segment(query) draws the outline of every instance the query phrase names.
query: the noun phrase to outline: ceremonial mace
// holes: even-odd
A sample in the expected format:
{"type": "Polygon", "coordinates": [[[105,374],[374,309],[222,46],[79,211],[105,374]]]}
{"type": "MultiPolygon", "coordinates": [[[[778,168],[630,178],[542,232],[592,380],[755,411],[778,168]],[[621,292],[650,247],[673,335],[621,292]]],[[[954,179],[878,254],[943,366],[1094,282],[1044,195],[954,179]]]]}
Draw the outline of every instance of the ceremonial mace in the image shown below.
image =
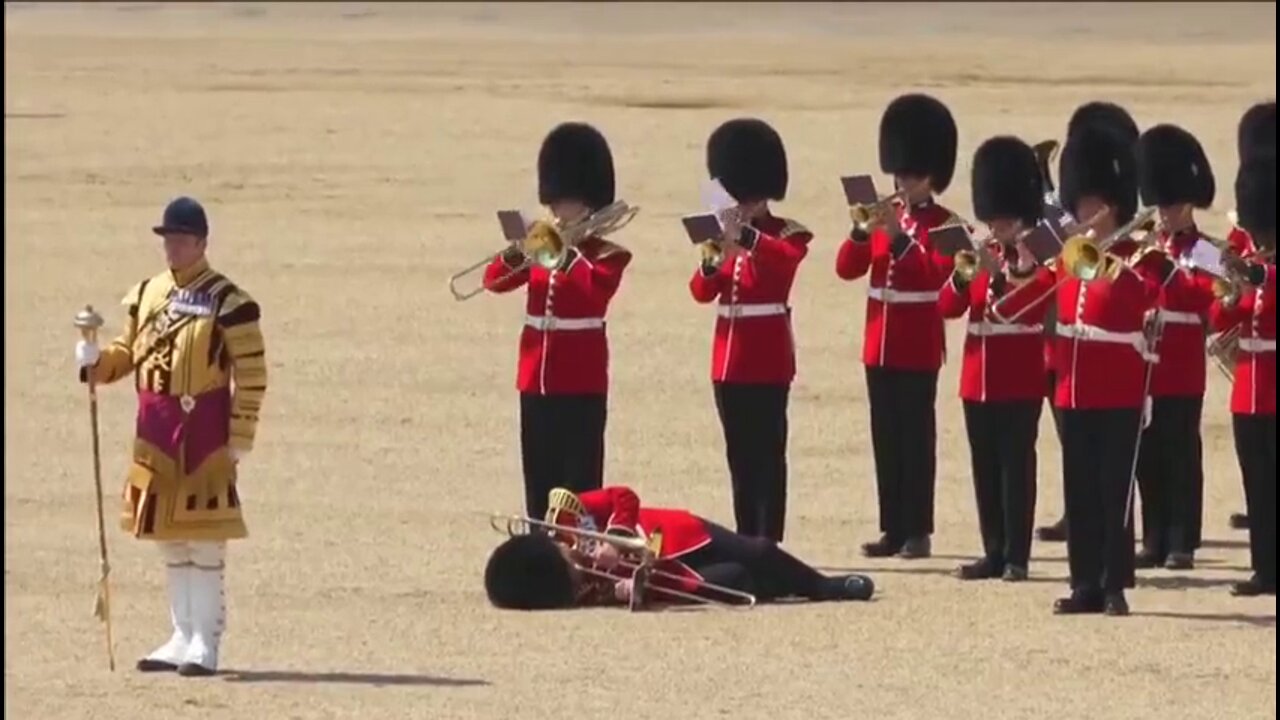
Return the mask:
{"type": "MultiPolygon", "coordinates": [[[[86,369],[91,427],[98,536],[100,555],[100,575],[94,607],[94,616],[105,624],[109,669],[114,672],[115,660],[110,608],[109,564],[105,530],[101,467],[99,422],[96,384],[91,367],[86,369]]],[[[87,305],[74,319],[74,324],[80,331],[83,341],[96,345],[98,331],[104,323],[102,317],[96,313],[91,305],[87,305]]]]}

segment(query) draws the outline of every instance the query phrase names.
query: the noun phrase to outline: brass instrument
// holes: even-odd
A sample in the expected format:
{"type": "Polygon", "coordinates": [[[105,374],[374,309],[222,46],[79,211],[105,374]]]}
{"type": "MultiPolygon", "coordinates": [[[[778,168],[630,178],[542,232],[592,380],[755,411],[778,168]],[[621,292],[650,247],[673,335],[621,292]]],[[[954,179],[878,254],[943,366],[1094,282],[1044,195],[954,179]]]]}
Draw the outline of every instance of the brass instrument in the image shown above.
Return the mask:
{"type": "Polygon", "coordinates": [[[1144,253],[1135,253],[1134,258],[1127,261],[1111,256],[1108,250],[1117,243],[1127,239],[1135,232],[1141,230],[1148,234],[1139,242],[1149,244],[1150,233],[1154,230],[1154,225],[1150,225],[1158,211],[1154,206],[1139,211],[1133,219],[1100,241],[1086,234],[1071,236],[1064,244],[1059,261],[1066,272],[1072,277],[1088,282],[1114,273],[1110,270],[1124,264],[1131,264],[1144,253]]]}
{"type": "MultiPolygon", "coordinates": [[[[541,219],[534,222],[523,239],[512,244],[520,250],[523,257],[521,264],[513,268],[496,282],[502,283],[536,264],[548,269],[558,267],[563,261],[567,252],[588,237],[603,237],[620,229],[629,223],[639,211],[639,207],[629,206],[626,202],[619,200],[579,220],[567,222],[556,219],[541,219]]],[[[484,258],[449,277],[449,288],[455,299],[460,301],[472,298],[488,289],[483,281],[469,291],[460,291],[457,287],[459,280],[487,266],[505,253],[505,249],[484,258]]]]}
{"type": "Polygon", "coordinates": [[[1209,337],[1206,343],[1206,353],[1229,383],[1234,384],[1234,370],[1239,349],[1241,326],[1237,324],[1227,330],[1209,337]]]}
{"type": "MultiPolygon", "coordinates": [[[[495,531],[512,536],[533,532],[537,529],[546,531],[558,542],[567,545],[574,555],[588,556],[590,543],[605,543],[613,546],[625,555],[617,567],[632,572],[633,585],[630,608],[633,612],[642,608],[644,597],[650,592],[698,604],[735,609],[750,609],[756,605],[757,599],[752,594],[702,581],[697,582],[700,588],[733,600],[718,600],[650,583],[655,578],[683,581],[688,579],[654,567],[659,559],[661,535],[657,533],[647,540],[641,538],[606,534],[516,515],[491,514],[490,525],[495,531]]],[[[589,566],[585,563],[574,562],[580,572],[604,580],[616,582],[629,578],[589,566]]]]}
{"type": "MultiPolygon", "coordinates": [[[[1027,305],[1021,310],[1008,317],[1001,314],[1001,306],[1011,298],[1015,297],[1017,293],[1007,293],[999,298],[990,306],[988,312],[1000,323],[1012,323],[1056,293],[1059,288],[1072,278],[1068,277],[1060,280],[1027,305]]],[[[1070,239],[1092,231],[1093,227],[1104,218],[1110,209],[1105,207],[1100,209],[1090,218],[1063,229],[1070,239]]],[[[1045,263],[1045,267],[1054,270],[1062,262],[1063,252],[1059,252],[1058,257],[1051,259],[1045,263]]]]}
{"type": "MultiPolygon", "coordinates": [[[[970,283],[982,269],[986,269],[993,274],[1000,272],[1001,267],[995,256],[991,254],[988,245],[996,240],[994,234],[990,234],[979,240],[972,240],[973,250],[962,250],[956,253],[953,260],[955,274],[961,282],[970,283]]],[[[1019,229],[1013,242],[1017,242],[1030,233],[1032,229],[1019,229]]]]}
{"type": "Polygon", "coordinates": [[[869,225],[877,214],[890,209],[895,205],[906,200],[907,192],[904,188],[873,203],[857,204],[850,206],[850,216],[853,222],[860,227],[865,227],[869,225]]]}
{"type": "Polygon", "coordinates": [[[1046,192],[1053,192],[1055,186],[1051,177],[1050,168],[1060,149],[1060,143],[1054,139],[1047,139],[1036,144],[1033,149],[1042,179],[1043,186],[1046,192]]]}

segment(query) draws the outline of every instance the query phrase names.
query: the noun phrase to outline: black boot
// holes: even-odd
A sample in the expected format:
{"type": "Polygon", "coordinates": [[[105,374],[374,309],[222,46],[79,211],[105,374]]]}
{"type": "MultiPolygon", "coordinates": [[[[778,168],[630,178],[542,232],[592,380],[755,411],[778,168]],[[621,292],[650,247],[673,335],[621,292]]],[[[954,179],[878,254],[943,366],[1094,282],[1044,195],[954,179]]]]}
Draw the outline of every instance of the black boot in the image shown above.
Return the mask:
{"type": "Polygon", "coordinates": [[[966,580],[992,579],[1001,577],[1004,569],[1001,563],[989,557],[984,557],[976,561],[961,566],[954,572],[959,579],[966,580]]]}
{"type": "Polygon", "coordinates": [[[173,672],[178,670],[178,666],[168,662],[147,658],[143,658],[136,663],[136,669],[140,672],[148,673],[157,672],[173,672]]]}
{"type": "Polygon", "coordinates": [[[1104,602],[1104,613],[1108,616],[1116,617],[1127,616],[1131,613],[1126,599],[1123,592],[1116,592],[1107,595],[1104,602]]]}
{"type": "Polygon", "coordinates": [[[931,540],[929,536],[919,536],[906,540],[898,554],[900,558],[909,559],[922,559],[931,557],[931,540]]]}
{"type": "Polygon", "coordinates": [[[1054,523],[1050,525],[1040,527],[1036,529],[1036,536],[1038,540],[1045,542],[1065,542],[1067,538],[1067,525],[1065,515],[1054,523]]]}
{"type": "Polygon", "coordinates": [[[1166,558],[1156,550],[1149,547],[1144,547],[1135,554],[1135,567],[1138,569],[1149,569],[1163,566],[1165,562],[1166,558]]]}
{"type": "Polygon", "coordinates": [[[902,541],[891,538],[888,534],[884,534],[876,541],[863,544],[862,549],[864,556],[873,558],[884,557],[889,557],[895,555],[901,550],[903,545],[902,541]]]}
{"type": "Polygon", "coordinates": [[[1232,595],[1239,597],[1253,597],[1265,595],[1270,595],[1274,596],[1276,593],[1276,584],[1274,580],[1268,582],[1263,580],[1256,574],[1248,580],[1236,583],[1232,586],[1230,591],[1232,595]]]}
{"type": "Polygon", "coordinates": [[[1189,570],[1194,569],[1194,557],[1193,553],[1187,552],[1171,552],[1167,558],[1164,565],[1166,569],[1173,570],[1189,570]]]}
{"type": "Polygon", "coordinates": [[[1061,615],[1074,614],[1101,614],[1105,608],[1105,599],[1101,592],[1085,590],[1073,591],[1070,596],[1057,600],[1054,605],[1054,612],[1061,615]]]}

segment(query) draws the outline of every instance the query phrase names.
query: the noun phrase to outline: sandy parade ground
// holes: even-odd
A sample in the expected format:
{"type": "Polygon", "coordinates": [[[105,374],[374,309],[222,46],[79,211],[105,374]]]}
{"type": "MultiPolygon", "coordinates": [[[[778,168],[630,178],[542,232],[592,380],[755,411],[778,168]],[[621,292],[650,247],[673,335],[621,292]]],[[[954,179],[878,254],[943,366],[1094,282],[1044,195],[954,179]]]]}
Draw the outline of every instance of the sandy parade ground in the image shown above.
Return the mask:
{"type": "MultiPolygon", "coordinates": [[[[941,200],[968,216],[968,159],[986,136],[1061,137],[1071,110],[1086,99],[1112,99],[1130,107],[1141,125],[1177,121],[1203,140],[1220,178],[1218,200],[1201,225],[1225,234],[1239,113],[1276,92],[1275,4],[993,5],[505,4],[5,4],[5,708],[17,718],[544,718],[625,716],[636,718],[1275,718],[1275,598],[1233,599],[1226,587],[1249,574],[1245,533],[1228,529],[1227,515],[1244,507],[1223,378],[1211,371],[1205,418],[1206,544],[1194,572],[1142,571],[1127,619],[1054,617],[1051,602],[1066,590],[1065,545],[1036,544],[1030,584],[960,583],[948,574],[980,549],[957,380],[962,324],[951,325],[939,394],[938,524],[932,560],[864,560],[857,546],[878,532],[860,344],[867,285],[837,279],[833,259],[848,222],[837,177],[876,170],[876,128],[885,103],[904,90],[925,90],[949,103],[961,130],[957,182],[941,200]],[[636,254],[609,315],[612,356],[606,482],[632,485],[648,501],[731,522],[729,487],[708,375],[712,317],[684,287],[696,261],[677,219],[698,209],[705,138],[719,122],[743,114],[770,120],[788,143],[792,186],[777,210],[816,232],[793,293],[800,370],[791,399],[789,549],[823,568],[868,571],[880,587],[874,602],[632,614],[617,609],[527,614],[490,609],[480,579],[486,555],[500,540],[483,513],[521,510],[515,363],[522,297],[452,300],[445,277],[501,247],[495,209],[537,210],[535,158],[542,136],[563,119],[592,121],[610,137],[621,197],[643,210],[616,239],[636,254]],[[104,389],[102,417],[119,672],[108,673],[101,627],[89,613],[98,566],[87,406],[72,360],[74,312],[92,301],[118,331],[124,290],[163,266],[150,226],[174,194],[196,195],[211,212],[213,262],[261,301],[272,378],[256,448],[241,470],[251,538],[232,546],[228,570],[229,626],[216,679],[139,676],[131,663],[168,635],[162,566],[154,549],[115,530],[116,497],[132,430],[133,397],[126,386],[104,389]]],[[[1047,412],[1041,426],[1038,520],[1052,521],[1062,509],[1059,453],[1047,412]]]]}

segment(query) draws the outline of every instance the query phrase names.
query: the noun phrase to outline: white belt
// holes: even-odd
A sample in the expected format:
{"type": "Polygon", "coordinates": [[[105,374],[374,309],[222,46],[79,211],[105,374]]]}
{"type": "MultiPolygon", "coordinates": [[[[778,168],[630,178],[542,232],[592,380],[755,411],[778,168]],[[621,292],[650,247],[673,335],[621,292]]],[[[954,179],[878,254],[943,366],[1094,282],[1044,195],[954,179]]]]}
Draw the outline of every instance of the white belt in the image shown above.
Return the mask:
{"type": "Polygon", "coordinates": [[[1277,347],[1275,339],[1267,339],[1252,337],[1247,338],[1240,338],[1238,346],[1239,350],[1251,353],[1257,353],[1276,352],[1277,347]]]}
{"type": "Polygon", "coordinates": [[[1171,311],[1162,309],[1157,311],[1159,320],[1164,323],[1168,324],[1191,325],[1201,325],[1202,323],[1200,316],[1194,313],[1187,312],[1171,311]]]}
{"type": "Polygon", "coordinates": [[[717,315],[724,318],[742,318],[761,317],[785,315],[788,311],[787,305],[780,303],[762,303],[760,304],[722,304],[717,307],[717,315]]]}
{"type": "Polygon", "coordinates": [[[525,315],[525,325],[544,332],[557,331],[591,330],[604,328],[605,323],[603,318],[561,318],[553,316],[545,316],[525,315]]]}
{"type": "Polygon", "coordinates": [[[933,303],[938,301],[940,294],[936,291],[903,291],[890,288],[881,288],[871,287],[869,291],[869,297],[876,300],[889,304],[933,303]]]}
{"type": "Polygon", "coordinates": [[[1057,334],[1062,337],[1086,341],[1130,345],[1141,352],[1146,344],[1142,332],[1116,332],[1104,330],[1091,325],[1079,324],[1064,325],[1060,323],[1057,327],[1057,334]]]}
{"type": "Polygon", "coordinates": [[[980,337],[1028,335],[1041,335],[1044,329],[1041,324],[1029,325],[985,322],[969,323],[967,329],[968,335],[980,337]]]}

